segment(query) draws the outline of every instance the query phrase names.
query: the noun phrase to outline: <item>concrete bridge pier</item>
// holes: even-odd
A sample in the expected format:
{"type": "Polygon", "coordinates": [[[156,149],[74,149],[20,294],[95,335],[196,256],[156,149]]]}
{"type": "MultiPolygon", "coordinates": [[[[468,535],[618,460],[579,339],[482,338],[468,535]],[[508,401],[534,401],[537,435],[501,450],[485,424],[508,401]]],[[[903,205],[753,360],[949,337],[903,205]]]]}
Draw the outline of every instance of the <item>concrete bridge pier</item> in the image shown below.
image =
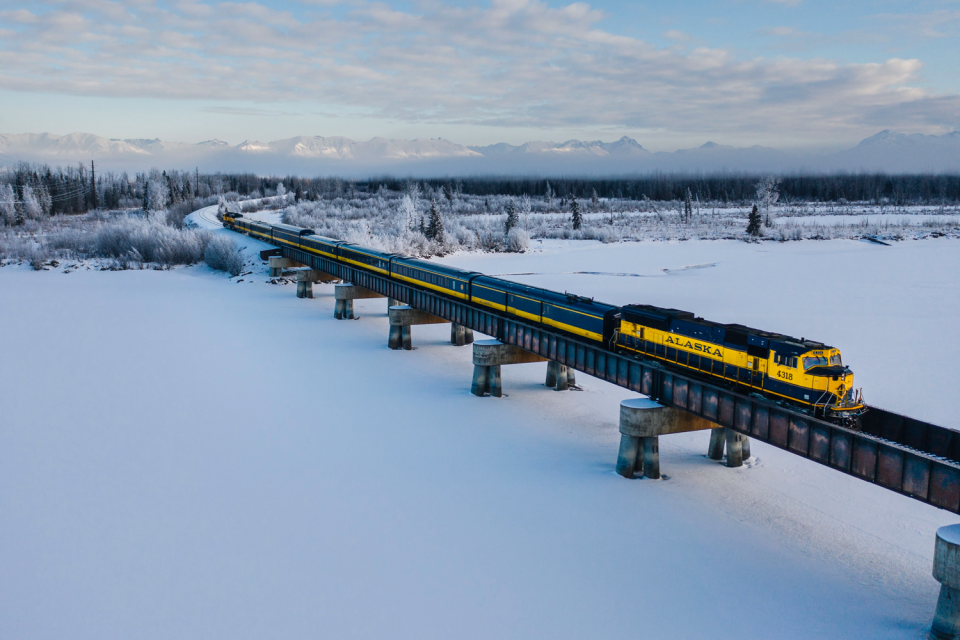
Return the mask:
{"type": "Polygon", "coordinates": [[[567,390],[572,386],[576,384],[575,377],[575,370],[572,368],[554,361],[548,361],[545,386],[553,388],[558,391],[567,390]]]}
{"type": "Polygon", "coordinates": [[[640,471],[645,478],[660,479],[659,436],[699,430],[712,429],[712,423],[689,413],[667,407],[647,398],[636,398],[622,401],[620,407],[620,425],[621,439],[617,464],[617,473],[627,478],[632,478],[640,471]]]}
{"type": "Polygon", "coordinates": [[[337,281],[338,279],[323,272],[310,269],[297,270],[297,298],[313,298],[312,283],[317,282],[327,283],[337,281]]]}
{"type": "Polygon", "coordinates": [[[450,322],[444,319],[421,310],[414,309],[407,305],[395,305],[388,308],[390,327],[388,342],[388,347],[395,350],[399,349],[412,350],[411,325],[440,324],[450,322]]]}
{"type": "Polygon", "coordinates": [[[708,457],[713,460],[722,460],[724,456],[724,449],[726,444],[727,461],[726,466],[731,467],[741,467],[743,461],[751,457],[749,437],[727,428],[721,427],[712,428],[710,443],[708,449],[708,457]]]}
{"type": "Polygon", "coordinates": [[[936,535],[935,550],[932,575],[941,585],[940,591],[929,640],[956,640],[960,634],[960,525],[950,525],[939,528],[936,535]]]}
{"type": "Polygon", "coordinates": [[[290,259],[277,256],[271,256],[268,258],[269,264],[269,277],[281,277],[284,268],[291,268],[305,266],[290,259]]]}
{"type": "Polygon", "coordinates": [[[512,345],[505,344],[492,339],[473,342],[473,353],[474,371],[471,392],[475,395],[481,397],[487,394],[496,397],[502,397],[501,365],[505,365],[547,361],[547,359],[512,345]]]}
{"type": "Polygon", "coordinates": [[[451,323],[451,344],[458,346],[464,346],[474,342],[473,330],[472,329],[456,323],[451,323]]]}
{"type": "Polygon", "coordinates": [[[357,299],[380,298],[387,297],[371,290],[348,283],[343,283],[335,285],[335,304],[334,317],[337,319],[354,319],[353,300],[357,299]]]}

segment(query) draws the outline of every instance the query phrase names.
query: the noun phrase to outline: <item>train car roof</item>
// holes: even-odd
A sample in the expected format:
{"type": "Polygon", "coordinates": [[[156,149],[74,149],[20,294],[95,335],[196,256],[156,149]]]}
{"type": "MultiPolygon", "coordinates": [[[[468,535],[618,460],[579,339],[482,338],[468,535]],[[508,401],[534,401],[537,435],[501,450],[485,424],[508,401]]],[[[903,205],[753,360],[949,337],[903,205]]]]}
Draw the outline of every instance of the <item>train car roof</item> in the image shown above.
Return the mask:
{"type": "Polygon", "coordinates": [[[478,273],[461,269],[454,267],[421,259],[408,257],[401,254],[395,254],[394,259],[394,263],[404,264],[425,270],[460,278],[465,278],[478,273]]]}
{"type": "Polygon", "coordinates": [[[345,244],[345,241],[338,240],[327,237],[321,236],[315,233],[302,237],[305,239],[309,239],[330,244],[345,244]]]}
{"type": "Polygon", "coordinates": [[[296,235],[313,235],[315,232],[311,229],[298,227],[282,223],[277,223],[275,224],[271,224],[272,227],[296,235]]]}
{"type": "Polygon", "coordinates": [[[501,288],[505,291],[512,293],[528,295],[542,295],[543,289],[515,282],[481,274],[481,275],[472,279],[472,283],[483,283],[501,288]]]}
{"type": "Polygon", "coordinates": [[[734,331],[758,338],[764,341],[779,344],[791,351],[822,349],[829,349],[834,348],[819,342],[802,338],[798,339],[784,334],[757,329],[734,323],[726,324],[703,319],[690,312],[667,308],[662,308],[651,305],[624,305],[623,310],[637,315],[660,319],[676,319],[713,328],[721,328],[728,331],[734,331]]]}
{"type": "Polygon", "coordinates": [[[254,220],[247,218],[241,220],[241,222],[248,225],[255,226],[263,228],[271,228],[271,225],[260,221],[254,220]]]}
{"type": "Polygon", "coordinates": [[[356,252],[374,256],[376,257],[388,259],[398,255],[379,251],[351,243],[344,242],[339,246],[343,249],[348,249],[356,252]]]}
{"type": "Polygon", "coordinates": [[[562,293],[546,289],[541,289],[541,294],[544,300],[549,301],[555,304],[561,304],[568,307],[574,308],[589,309],[595,312],[599,311],[603,313],[609,310],[619,308],[614,305],[594,300],[593,298],[578,295],[567,292],[562,293]]]}

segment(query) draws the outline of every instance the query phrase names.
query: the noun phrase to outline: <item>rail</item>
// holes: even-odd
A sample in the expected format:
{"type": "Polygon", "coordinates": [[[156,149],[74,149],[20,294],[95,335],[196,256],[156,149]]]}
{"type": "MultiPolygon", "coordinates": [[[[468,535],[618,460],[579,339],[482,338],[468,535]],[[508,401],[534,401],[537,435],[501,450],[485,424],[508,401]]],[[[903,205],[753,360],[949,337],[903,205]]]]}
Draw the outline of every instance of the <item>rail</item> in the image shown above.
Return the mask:
{"type": "Polygon", "coordinates": [[[960,432],[872,407],[863,418],[860,430],[850,429],[808,415],[759,396],[747,395],[676,371],[663,364],[613,353],[596,345],[513,318],[506,317],[464,301],[459,301],[284,245],[282,256],[400,301],[411,306],[553,360],[584,373],[650,397],[667,406],[678,408],[776,447],[945,510],[960,514],[960,432]]]}

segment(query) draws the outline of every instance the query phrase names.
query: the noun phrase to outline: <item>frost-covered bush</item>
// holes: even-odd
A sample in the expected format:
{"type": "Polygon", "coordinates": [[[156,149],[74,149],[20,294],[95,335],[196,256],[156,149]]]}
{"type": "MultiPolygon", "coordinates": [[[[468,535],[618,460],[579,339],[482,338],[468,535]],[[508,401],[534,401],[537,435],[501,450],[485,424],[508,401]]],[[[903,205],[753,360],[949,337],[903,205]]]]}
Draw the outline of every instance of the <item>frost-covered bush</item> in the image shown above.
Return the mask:
{"type": "Polygon", "coordinates": [[[234,240],[224,235],[215,235],[207,245],[204,254],[204,259],[207,265],[216,270],[224,271],[236,277],[242,272],[243,260],[240,249],[234,240]]]}
{"type": "Polygon", "coordinates": [[[523,252],[527,250],[529,246],[529,236],[525,230],[518,228],[512,228],[507,235],[506,244],[506,250],[509,252],[523,252]]]}

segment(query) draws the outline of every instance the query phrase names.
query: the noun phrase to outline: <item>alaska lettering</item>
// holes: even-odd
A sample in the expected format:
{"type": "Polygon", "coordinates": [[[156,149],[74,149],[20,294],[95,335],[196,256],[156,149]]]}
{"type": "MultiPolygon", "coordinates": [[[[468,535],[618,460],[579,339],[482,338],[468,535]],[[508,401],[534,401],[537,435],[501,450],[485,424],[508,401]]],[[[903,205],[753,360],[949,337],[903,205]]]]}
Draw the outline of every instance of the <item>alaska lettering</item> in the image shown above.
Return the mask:
{"type": "Polygon", "coordinates": [[[668,335],[665,339],[665,343],[671,344],[683,348],[704,353],[715,356],[718,358],[722,358],[722,354],[719,348],[700,343],[695,343],[688,339],[668,335]]]}

